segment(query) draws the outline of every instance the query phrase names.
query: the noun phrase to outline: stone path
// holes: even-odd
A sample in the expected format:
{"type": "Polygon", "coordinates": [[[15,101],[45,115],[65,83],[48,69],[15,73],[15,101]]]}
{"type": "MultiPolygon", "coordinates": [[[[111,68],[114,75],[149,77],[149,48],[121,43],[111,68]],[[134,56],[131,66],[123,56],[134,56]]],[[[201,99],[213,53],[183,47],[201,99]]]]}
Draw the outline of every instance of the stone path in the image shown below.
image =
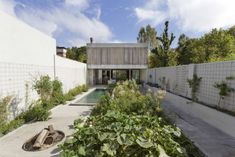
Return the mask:
{"type": "MultiPolygon", "coordinates": [[[[89,115],[92,108],[91,106],[71,106],[68,104],[66,105],[60,105],[52,109],[52,115],[51,115],[49,120],[47,121],[41,122],[37,122],[30,124],[26,124],[10,133],[0,138],[0,157],[54,157],[58,156],[60,151],[57,147],[56,145],[46,150],[35,152],[27,152],[21,149],[24,142],[49,125],[52,124],[56,130],[60,130],[64,132],[66,136],[71,135],[73,132],[73,124],[74,120],[78,118],[80,115],[87,116],[89,115]]],[[[78,96],[75,101],[86,94],[93,90],[93,89],[89,90],[89,91],[78,96]]],[[[63,143],[64,140],[59,143],[59,144],[63,143]]]]}
{"type": "MultiPolygon", "coordinates": [[[[165,113],[175,122],[178,127],[182,129],[186,136],[190,138],[203,153],[209,157],[235,157],[235,117],[226,114],[216,110],[197,103],[189,103],[188,104],[189,100],[170,93],[167,93],[166,97],[162,105],[165,113]]],[[[152,90],[157,90],[156,88],[152,88],[152,90]]]]}

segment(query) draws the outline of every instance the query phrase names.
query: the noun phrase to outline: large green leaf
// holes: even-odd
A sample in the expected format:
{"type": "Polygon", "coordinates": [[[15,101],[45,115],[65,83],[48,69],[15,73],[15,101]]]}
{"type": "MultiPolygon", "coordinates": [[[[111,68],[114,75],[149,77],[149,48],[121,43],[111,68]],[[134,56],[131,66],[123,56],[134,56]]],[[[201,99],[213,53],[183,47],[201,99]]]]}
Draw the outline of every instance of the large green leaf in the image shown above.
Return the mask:
{"type": "Polygon", "coordinates": [[[164,149],[163,149],[161,145],[158,145],[159,155],[159,157],[169,157],[166,153],[164,149]]]}
{"type": "Polygon", "coordinates": [[[138,145],[144,148],[149,148],[153,146],[153,143],[152,142],[145,139],[141,137],[138,137],[137,141],[136,139],[137,144],[140,144],[138,145]]]}

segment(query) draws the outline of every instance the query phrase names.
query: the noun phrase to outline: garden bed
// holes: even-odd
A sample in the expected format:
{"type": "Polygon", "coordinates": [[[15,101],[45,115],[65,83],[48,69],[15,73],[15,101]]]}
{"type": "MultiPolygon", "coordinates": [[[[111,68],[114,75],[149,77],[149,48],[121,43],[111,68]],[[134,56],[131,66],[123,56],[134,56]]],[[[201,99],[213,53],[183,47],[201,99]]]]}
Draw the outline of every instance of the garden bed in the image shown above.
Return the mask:
{"type": "Polygon", "coordinates": [[[180,157],[202,157],[204,156],[193,143],[184,136],[179,128],[171,124],[163,113],[160,105],[165,93],[164,91],[161,91],[156,94],[149,92],[145,95],[141,94],[135,82],[133,81],[120,83],[112,90],[103,97],[93,110],[91,115],[85,122],[81,119],[76,120],[74,124],[76,131],[72,138],[68,139],[64,144],[59,147],[63,150],[61,157],[72,156],[118,156],[116,157],[130,156],[143,157],[141,156],[180,157]]]}

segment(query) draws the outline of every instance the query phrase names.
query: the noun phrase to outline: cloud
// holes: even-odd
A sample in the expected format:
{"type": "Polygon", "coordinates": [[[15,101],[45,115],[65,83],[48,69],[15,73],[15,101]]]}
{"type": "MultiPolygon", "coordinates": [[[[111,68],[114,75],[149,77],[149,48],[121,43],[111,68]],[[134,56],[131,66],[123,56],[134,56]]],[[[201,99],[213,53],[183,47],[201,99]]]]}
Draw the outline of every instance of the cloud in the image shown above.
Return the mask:
{"type": "MultiPolygon", "coordinates": [[[[96,13],[89,17],[85,15],[84,10],[85,8],[89,7],[89,0],[66,0],[62,6],[54,6],[49,9],[42,8],[38,8],[34,6],[30,6],[25,4],[18,5],[17,10],[17,17],[30,25],[51,36],[57,38],[58,43],[63,43],[59,41],[63,41],[64,46],[74,46],[83,45],[87,43],[90,37],[94,38],[95,42],[108,42],[112,40],[113,34],[107,25],[100,20],[101,10],[100,8],[95,7],[96,13]]],[[[8,5],[10,9],[15,8],[15,4],[13,0],[12,5],[8,5]]]]}
{"type": "Polygon", "coordinates": [[[45,33],[50,36],[53,36],[53,34],[57,29],[58,25],[54,22],[49,21],[49,20],[39,16],[35,16],[35,15],[30,12],[32,11],[23,11],[18,14],[18,15],[20,19],[29,24],[35,28],[45,33]]]}
{"type": "Polygon", "coordinates": [[[167,19],[171,20],[175,20],[179,28],[186,31],[193,31],[204,32],[208,31],[213,28],[227,27],[235,24],[235,10],[234,12],[235,1],[233,0],[187,0],[150,0],[142,7],[138,7],[134,10],[136,16],[140,22],[149,22],[155,26],[167,19]]]}
{"type": "Polygon", "coordinates": [[[16,4],[15,4],[14,0],[0,0],[0,10],[7,13],[8,14],[13,15],[11,16],[15,16],[15,13],[14,8],[16,4]]]}
{"type": "Polygon", "coordinates": [[[163,21],[166,17],[167,16],[163,13],[165,12],[150,10],[140,8],[136,8],[135,11],[137,16],[139,20],[139,22],[143,22],[145,21],[151,23],[153,25],[157,25],[163,21]]]}
{"type": "Polygon", "coordinates": [[[65,0],[65,4],[69,6],[73,6],[80,10],[83,10],[89,7],[89,1],[87,0],[65,0]]]}

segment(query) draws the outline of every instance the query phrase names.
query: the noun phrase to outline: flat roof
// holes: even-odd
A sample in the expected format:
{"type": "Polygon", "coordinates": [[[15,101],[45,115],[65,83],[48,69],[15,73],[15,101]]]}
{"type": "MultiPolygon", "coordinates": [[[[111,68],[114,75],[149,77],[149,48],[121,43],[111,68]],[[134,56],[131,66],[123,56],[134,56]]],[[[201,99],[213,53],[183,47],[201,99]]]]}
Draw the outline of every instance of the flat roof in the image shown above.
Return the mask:
{"type": "Polygon", "coordinates": [[[146,47],[146,48],[148,47],[147,43],[87,43],[87,46],[90,47],[95,47],[93,48],[98,47],[146,47]]]}

